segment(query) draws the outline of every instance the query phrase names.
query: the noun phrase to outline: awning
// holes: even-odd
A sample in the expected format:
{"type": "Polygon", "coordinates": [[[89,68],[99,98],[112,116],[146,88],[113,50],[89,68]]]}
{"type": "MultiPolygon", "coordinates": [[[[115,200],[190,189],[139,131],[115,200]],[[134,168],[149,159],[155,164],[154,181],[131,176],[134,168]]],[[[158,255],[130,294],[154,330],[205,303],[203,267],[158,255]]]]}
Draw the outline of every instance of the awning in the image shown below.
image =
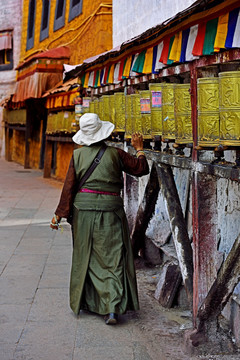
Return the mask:
{"type": "Polygon", "coordinates": [[[12,31],[3,31],[5,32],[0,32],[0,50],[3,50],[12,49],[12,31]]]}
{"type": "Polygon", "coordinates": [[[18,72],[16,88],[12,101],[17,102],[23,101],[30,98],[39,98],[48,90],[52,88],[62,80],[63,68],[63,64],[69,60],[70,55],[70,51],[68,47],[59,47],[61,48],[52,49],[48,51],[35,55],[31,57],[17,67],[18,72]]]}

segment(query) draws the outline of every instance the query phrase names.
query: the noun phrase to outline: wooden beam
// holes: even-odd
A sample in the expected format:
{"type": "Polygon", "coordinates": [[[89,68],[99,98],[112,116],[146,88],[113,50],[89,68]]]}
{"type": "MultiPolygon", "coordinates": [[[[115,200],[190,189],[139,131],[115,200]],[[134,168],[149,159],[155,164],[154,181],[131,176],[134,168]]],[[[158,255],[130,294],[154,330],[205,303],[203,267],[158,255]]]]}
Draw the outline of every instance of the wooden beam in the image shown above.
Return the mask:
{"type": "Polygon", "coordinates": [[[155,164],[154,166],[153,164],[150,174],[149,180],[145,190],[143,200],[139,207],[137,214],[135,223],[132,232],[131,236],[133,248],[134,257],[137,258],[140,250],[144,248],[145,233],[149,222],[151,218],[154,211],[156,202],[158,197],[159,189],[159,184],[157,176],[155,164]]]}
{"type": "Polygon", "coordinates": [[[174,242],[177,253],[179,264],[184,285],[188,296],[189,302],[192,307],[193,289],[193,260],[191,244],[188,234],[185,218],[184,218],[180,201],[173,175],[172,170],[170,166],[162,163],[159,163],[156,167],[157,171],[158,179],[161,190],[166,202],[168,215],[172,232],[174,242]]]}
{"type": "Polygon", "coordinates": [[[12,157],[10,144],[11,138],[13,134],[13,130],[8,127],[5,127],[5,159],[8,161],[12,161],[12,157]]]}
{"type": "Polygon", "coordinates": [[[44,169],[43,176],[44,178],[48,178],[51,177],[51,173],[52,159],[52,142],[47,140],[46,141],[45,146],[44,163],[44,169]]]}

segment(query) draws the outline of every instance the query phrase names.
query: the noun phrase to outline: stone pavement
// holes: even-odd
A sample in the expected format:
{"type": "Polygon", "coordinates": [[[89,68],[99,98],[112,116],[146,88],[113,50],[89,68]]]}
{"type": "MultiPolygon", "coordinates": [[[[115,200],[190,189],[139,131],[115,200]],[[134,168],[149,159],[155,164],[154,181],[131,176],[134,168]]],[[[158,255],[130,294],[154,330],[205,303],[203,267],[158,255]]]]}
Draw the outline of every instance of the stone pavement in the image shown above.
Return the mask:
{"type": "MultiPolygon", "coordinates": [[[[68,299],[68,290],[71,260],[71,238],[69,224],[63,223],[63,233],[50,230],[49,223],[58,202],[62,184],[52,179],[43,179],[41,170],[26,170],[20,165],[0,159],[0,360],[110,360],[114,359],[129,360],[165,360],[194,359],[182,353],[182,330],[191,326],[191,320],[188,312],[180,312],[174,309],[170,311],[160,307],[154,298],[153,293],[158,274],[158,268],[137,271],[141,311],[134,313],[129,313],[121,317],[118,326],[106,326],[102,317],[93,314],[81,313],[79,317],[75,317],[69,308],[68,299]]],[[[235,359],[225,356],[215,357],[198,357],[202,359],[235,359]]]]}

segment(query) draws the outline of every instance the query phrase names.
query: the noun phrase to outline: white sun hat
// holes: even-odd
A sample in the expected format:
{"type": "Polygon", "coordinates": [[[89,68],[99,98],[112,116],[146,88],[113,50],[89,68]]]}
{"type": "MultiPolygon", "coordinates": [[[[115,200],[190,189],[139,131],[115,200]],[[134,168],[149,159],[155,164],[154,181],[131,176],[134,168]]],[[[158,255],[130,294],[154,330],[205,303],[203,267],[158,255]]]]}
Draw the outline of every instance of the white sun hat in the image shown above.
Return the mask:
{"type": "Polygon", "coordinates": [[[82,115],[79,121],[80,130],[75,134],[72,138],[75,143],[79,145],[86,145],[88,146],[92,144],[108,138],[112,132],[114,130],[115,126],[114,124],[108,121],[101,121],[96,113],[84,113],[86,114],[82,115]]]}

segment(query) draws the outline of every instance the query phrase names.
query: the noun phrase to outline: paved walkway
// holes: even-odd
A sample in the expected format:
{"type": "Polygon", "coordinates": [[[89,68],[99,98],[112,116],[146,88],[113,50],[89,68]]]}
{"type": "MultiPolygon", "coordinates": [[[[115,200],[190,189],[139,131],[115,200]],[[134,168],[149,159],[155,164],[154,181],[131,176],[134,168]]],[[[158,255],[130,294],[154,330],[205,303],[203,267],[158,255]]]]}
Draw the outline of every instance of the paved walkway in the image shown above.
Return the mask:
{"type": "Polygon", "coordinates": [[[56,181],[43,179],[41,170],[25,170],[20,165],[0,159],[0,360],[111,360],[115,359],[128,360],[167,360],[191,359],[183,354],[181,349],[182,339],[182,329],[192,325],[188,313],[162,309],[154,299],[153,294],[158,273],[157,269],[152,269],[148,271],[138,270],[138,279],[141,310],[137,313],[132,313],[121,316],[118,326],[106,326],[101,316],[83,313],[78,318],[74,316],[69,307],[68,300],[68,290],[71,259],[71,242],[70,229],[67,223],[63,223],[64,233],[52,231],[49,226],[50,220],[57,205],[62,185],[56,181]]]}

